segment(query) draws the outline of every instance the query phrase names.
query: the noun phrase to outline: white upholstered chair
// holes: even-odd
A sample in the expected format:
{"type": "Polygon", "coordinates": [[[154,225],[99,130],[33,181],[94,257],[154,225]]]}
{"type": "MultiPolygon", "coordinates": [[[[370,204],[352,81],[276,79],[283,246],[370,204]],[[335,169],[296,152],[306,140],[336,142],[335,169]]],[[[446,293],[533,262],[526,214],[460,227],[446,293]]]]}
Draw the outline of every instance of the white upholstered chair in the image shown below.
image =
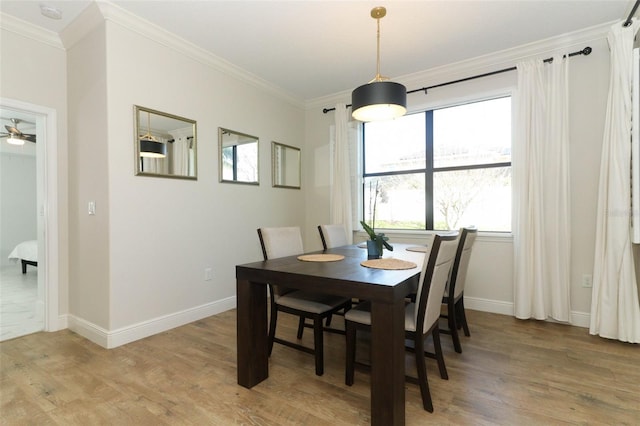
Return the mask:
{"type": "MultiPolygon", "coordinates": [[[[409,381],[420,385],[424,409],[433,413],[433,405],[428,385],[425,356],[434,357],[437,361],[442,379],[448,379],[440,342],[438,325],[439,321],[441,303],[447,281],[454,261],[457,245],[457,233],[444,235],[436,235],[433,240],[431,251],[425,254],[425,258],[418,285],[415,302],[408,303],[405,308],[405,338],[413,341],[413,347],[408,349],[414,352],[415,356],[418,378],[405,377],[409,381]],[[430,334],[433,339],[435,353],[425,353],[424,341],[430,334]]],[[[346,328],[346,360],[345,383],[351,387],[354,381],[356,338],[356,329],[368,329],[371,325],[370,304],[364,303],[353,308],[345,314],[346,328]]]]}
{"type": "MultiPolygon", "coordinates": [[[[351,306],[351,300],[342,297],[324,294],[307,292],[279,286],[275,283],[269,283],[271,314],[269,330],[269,356],[272,352],[274,341],[281,344],[315,355],[315,373],[320,376],[324,373],[323,352],[323,320],[339,310],[348,310],[351,306]],[[306,318],[313,320],[314,338],[314,347],[310,348],[275,336],[278,312],[285,312],[299,317],[298,333],[297,338],[301,340],[306,318]]],[[[302,254],[304,252],[302,242],[300,227],[268,227],[257,229],[265,261],[266,260],[302,254]]]]}
{"type": "Polygon", "coordinates": [[[324,250],[330,248],[343,246],[349,244],[349,243],[344,225],[340,224],[331,224],[329,225],[319,225],[318,229],[322,242],[324,250]]]}
{"type": "Polygon", "coordinates": [[[442,329],[441,332],[452,336],[454,347],[456,352],[461,353],[462,351],[458,330],[462,328],[466,336],[470,336],[470,332],[468,326],[464,306],[464,290],[469,262],[473,246],[477,236],[477,229],[473,228],[462,228],[460,233],[457,251],[452,270],[451,276],[446,288],[442,303],[447,306],[447,313],[440,316],[447,319],[448,329],[442,329]]]}

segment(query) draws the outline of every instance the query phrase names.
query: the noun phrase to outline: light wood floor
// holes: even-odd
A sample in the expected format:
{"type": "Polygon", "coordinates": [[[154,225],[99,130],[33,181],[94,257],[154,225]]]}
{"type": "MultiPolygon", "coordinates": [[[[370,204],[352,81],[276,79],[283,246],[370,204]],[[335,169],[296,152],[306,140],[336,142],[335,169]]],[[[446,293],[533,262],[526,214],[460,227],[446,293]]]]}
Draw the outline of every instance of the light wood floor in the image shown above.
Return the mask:
{"type": "MultiPolygon", "coordinates": [[[[236,385],[235,314],[234,310],[111,350],[104,349],[67,330],[54,333],[38,333],[0,343],[0,424],[75,425],[113,424],[122,425],[340,425],[369,424],[369,375],[357,370],[354,387],[344,386],[344,336],[326,333],[325,376],[315,377],[312,356],[277,344],[270,360],[270,378],[250,390],[236,385]]],[[[503,425],[596,424],[640,425],[640,350],[638,346],[589,336],[587,329],[533,321],[520,321],[508,316],[468,311],[472,337],[462,339],[463,354],[454,353],[449,336],[442,336],[450,380],[440,380],[434,360],[429,361],[428,369],[435,410],[433,414],[423,411],[418,386],[406,384],[406,416],[408,425],[436,424],[503,425]]],[[[279,320],[281,335],[294,335],[295,321],[283,314],[279,320]]],[[[367,356],[365,340],[358,342],[358,358],[367,356]]],[[[413,359],[407,355],[407,370],[413,370],[413,359]]],[[[313,334],[307,329],[304,340],[309,341],[313,334]]],[[[341,326],[342,318],[336,318],[335,325],[341,326]]]]}

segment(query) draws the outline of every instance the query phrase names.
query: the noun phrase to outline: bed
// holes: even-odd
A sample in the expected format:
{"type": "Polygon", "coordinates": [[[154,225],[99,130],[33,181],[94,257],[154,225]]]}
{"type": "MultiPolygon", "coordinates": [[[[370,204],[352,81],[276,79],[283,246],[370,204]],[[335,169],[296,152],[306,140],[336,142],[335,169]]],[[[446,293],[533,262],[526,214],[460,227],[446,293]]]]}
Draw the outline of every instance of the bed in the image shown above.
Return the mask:
{"type": "Polygon", "coordinates": [[[22,265],[22,273],[26,275],[27,265],[29,265],[37,267],[37,262],[38,258],[37,253],[37,240],[32,240],[30,241],[25,241],[17,245],[9,255],[8,258],[15,261],[20,260],[22,265]]]}

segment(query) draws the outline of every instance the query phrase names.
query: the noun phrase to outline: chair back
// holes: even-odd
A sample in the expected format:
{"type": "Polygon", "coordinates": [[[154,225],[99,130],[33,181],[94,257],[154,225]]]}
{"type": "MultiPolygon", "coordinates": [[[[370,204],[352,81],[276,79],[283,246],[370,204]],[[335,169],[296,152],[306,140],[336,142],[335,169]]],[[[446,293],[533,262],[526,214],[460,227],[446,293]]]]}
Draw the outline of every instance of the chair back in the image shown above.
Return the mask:
{"type": "Polygon", "coordinates": [[[453,300],[457,300],[462,294],[464,290],[469,262],[473,246],[477,236],[477,228],[462,228],[460,234],[458,246],[453,266],[450,280],[448,286],[448,297],[453,298],[453,300]]]}
{"type": "Polygon", "coordinates": [[[347,237],[346,231],[344,225],[340,224],[333,224],[329,225],[319,225],[318,229],[322,242],[324,250],[335,247],[343,246],[349,244],[347,237]]]}
{"type": "Polygon", "coordinates": [[[442,235],[435,235],[432,244],[431,251],[425,257],[416,296],[416,305],[415,316],[416,332],[421,333],[427,332],[439,319],[442,300],[444,293],[445,287],[449,278],[454,261],[458,244],[458,232],[442,235]]]}
{"type": "MultiPolygon", "coordinates": [[[[264,258],[266,260],[295,255],[304,253],[300,227],[264,227],[257,229],[264,258]]],[[[272,301],[294,290],[270,283],[269,287],[272,301]]]]}
{"type": "Polygon", "coordinates": [[[301,254],[304,252],[303,247],[301,232],[299,227],[264,227],[257,230],[262,248],[264,259],[265,260],[301,254]]]}

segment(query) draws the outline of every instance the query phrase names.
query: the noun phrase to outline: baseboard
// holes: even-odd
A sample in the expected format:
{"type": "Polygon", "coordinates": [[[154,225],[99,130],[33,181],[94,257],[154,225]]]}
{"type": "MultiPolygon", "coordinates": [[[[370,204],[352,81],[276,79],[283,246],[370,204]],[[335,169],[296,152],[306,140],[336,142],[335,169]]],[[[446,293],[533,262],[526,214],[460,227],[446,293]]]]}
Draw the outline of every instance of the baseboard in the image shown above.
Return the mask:
{"type": "MultiPolygon", "coordinates": [[[[513,303],[509,302],[486,299],[469,297],[465,296],[464,301],[465,308],[485,312],[494,313],[511,316],[514,316],[514,310],[513,303]]],[[[590,314],[585,312],[571,311],[571,325],[580,327],[589,328],[590,324],[590,314]]]]}
{"type": "Polygon", "coordinates": [[[481,298],[467,297],[465,294],[464,299],[464,305],[466,309],[476,310],[484,312],[495,313],[505,315],[513,316],[514,312],[513,303],[509,302],[486,299],[481,298]]]}
{"type": "Polygon", "coordinates": [[[571,325],[585,328],[589,328],[590,326],[590,313],[572,311],[571,314],[571,325]]]}
{"type": "Polygon", "coordinates": [[[67,316],[68,328],[72,331],[78,334],[96,344],[105,348],[108,348],[109,336],[109,331],[82,318],[69,314],[67,316]]]}
{"type": "MultiPolygon", "coordinates": [[[[101,346],[110,349],[156,334],[232,309],[236,308],[236,296],[228,298],[172,314],[111,331],[105,329],[76,316],[70,315],[60,315],[59,320],[59,329],[68,328],[76,333],[101,346]]],[[[511,316],[514,315],[513,303],[509,302],[470,297],[465,297],[465,307],[468,309],[511,316]]],[[[571,311],[571,325],[588,328],[590,324],[590,314],[582,312],[571,311]]]]}
{"type": "Polygon", "coordinates": [[[231,297],[193,308],[111,331],[105,329],[73,315],[68,315],[68,328],[91,341],[105,348],[110,349],[156,334],[214,315],[232,309],[236,308],[236,296],[231,297]]]}

